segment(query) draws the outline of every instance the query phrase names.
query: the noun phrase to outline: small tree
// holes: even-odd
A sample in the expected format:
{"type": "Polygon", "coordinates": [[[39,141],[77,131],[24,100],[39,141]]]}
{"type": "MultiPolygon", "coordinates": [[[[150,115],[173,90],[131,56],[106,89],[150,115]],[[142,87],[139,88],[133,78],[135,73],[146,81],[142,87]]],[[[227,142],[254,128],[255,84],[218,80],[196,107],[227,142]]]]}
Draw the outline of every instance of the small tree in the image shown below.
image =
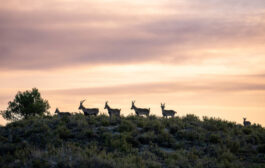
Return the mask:
{"type": "Polygon", "coordinates": [[[31,116],[39,116],[47,114],[49,114],[49,112],[47,111],[50,107],[50,106],[47,100],[42,99],[40,94],[37,88],[33,88],[31,91],[29,90],[22,92],[19,91],[16,95],[14,100],[13,101],[9,101],[7,110],[1,112],[1,114],[5,119],[15,121],[21,119],[27,118],[31,116]]]}

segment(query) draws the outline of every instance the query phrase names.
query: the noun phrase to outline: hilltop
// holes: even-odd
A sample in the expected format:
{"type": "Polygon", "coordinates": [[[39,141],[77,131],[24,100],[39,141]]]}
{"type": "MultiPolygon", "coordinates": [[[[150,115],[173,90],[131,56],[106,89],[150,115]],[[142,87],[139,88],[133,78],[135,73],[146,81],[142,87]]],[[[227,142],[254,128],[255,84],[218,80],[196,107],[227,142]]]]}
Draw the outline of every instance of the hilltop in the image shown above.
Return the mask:
{"type": "Polygon", "coordinates": [[[147,118],[134,116],[122,117],[120,121],[117,119],[110,121],[108,116],[103,115],[87,117],[80,114],[62,117],[55,116],[39,117],[31,118],[14,122],[0,128],[0,167],[74,167],[121,168],[126,167],[130,168],[137,167],[162,167],[169,168],[173,167],[186,168],[192,167],[201,168],[220,168],[224,167],[229,168],[265,168],[265,129],[258,125],[244,127],[235,123],[206,117],[202,120],[193,115],[188,115],[182,118],[178,117],[168,119],[151,116],[147,118]]]}

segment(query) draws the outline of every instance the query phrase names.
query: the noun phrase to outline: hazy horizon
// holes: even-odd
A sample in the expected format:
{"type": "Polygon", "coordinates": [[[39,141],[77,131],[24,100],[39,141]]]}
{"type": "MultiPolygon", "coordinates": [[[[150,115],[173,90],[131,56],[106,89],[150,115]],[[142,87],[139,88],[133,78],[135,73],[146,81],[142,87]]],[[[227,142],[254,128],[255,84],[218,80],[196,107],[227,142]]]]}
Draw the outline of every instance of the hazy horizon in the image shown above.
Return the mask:
{"type": "MultiPolygon", "coordinates": [[[[9,101],[13,99],[17,91],[24,91],[36,87],[40,90],[42,97],[48,100],[51,106],[51,113],[57,107],[62,111],[78,111],[79,101],[86,98],[85,107],[97,107],[104,113],[104,103],[108,100],[111,107],[123,108],[121,113],[125,115],[135,112],[130,109],[132,100],[136,100],[136,107],[151,107],[151,114],[161,116],[160,102],[166,103],[166,109],[173,109],[177,111],[177,116],[192,114],[199,116],[218,117],[225,120],[243,123],[243,116],[253,123],[257,123],[265,126],[265,7],[264,0],[231,0],[227,1],[215,0],[155,0],[151,1],[105,0],[94,1],[90,0],[11,0],[7,1],[1,0],[0,11],[0,110],[5,110],[9,101]]],[[[4,120],[0,116],[0,124],[5,124],[4,120]]]]}

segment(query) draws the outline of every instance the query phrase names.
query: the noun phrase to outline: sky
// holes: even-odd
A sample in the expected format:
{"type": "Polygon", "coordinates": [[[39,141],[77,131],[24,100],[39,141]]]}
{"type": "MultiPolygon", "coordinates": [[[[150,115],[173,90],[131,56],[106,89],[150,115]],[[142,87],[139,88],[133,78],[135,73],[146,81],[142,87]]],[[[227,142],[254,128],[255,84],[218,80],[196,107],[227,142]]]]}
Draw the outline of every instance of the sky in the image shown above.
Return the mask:
{"type": "MultiPolygon", "coordinates": [[[[57,106],[62,111],[78,112],[79,102],[85,98],[85,107],[98,107],[101,113],[107,114],[103,104],[108,100],[111,107],[120,108],[123,115],[134,113],[130,108],[132,99],[136,101],[135,106],[151,108],[151,114],[162,116],[160,102],[166,103],[166,109],[176,109],[178,117],[188,114],[194,114],[200,117],[205,116],[219,118],[239,123],[243,123],[243,117],[252,122],[265,126],[265,0],[129,0],[26,0],[0,0],[0,110],[6,110],[9,101],[13,99],[17,92],[37,87],[41,93],[43,98],[49,100],[52,114],[57,106]]],[[[0,124],[6,124],[5,120],[0,117],[0,124]]]]}

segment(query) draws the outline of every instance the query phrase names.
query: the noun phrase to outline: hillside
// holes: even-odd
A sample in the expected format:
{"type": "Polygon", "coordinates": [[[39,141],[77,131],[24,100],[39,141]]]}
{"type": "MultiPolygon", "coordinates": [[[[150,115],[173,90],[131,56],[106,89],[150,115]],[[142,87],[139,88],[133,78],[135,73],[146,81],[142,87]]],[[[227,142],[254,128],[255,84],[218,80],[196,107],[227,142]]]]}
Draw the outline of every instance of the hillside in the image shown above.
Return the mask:
{"type": "Polygon", "coordinates": [[[113,167],[117,168],[126,167],[130,168],[135,167],[172,167],[187,168],[191,167],[206,168],[217,168],[221,167],[232,168],[265,168],[265,129],[257,125],[246,127],[229,122],[216,119],[206,118],[199,120],[195,115],[188,115],[182,118],[165,119],[152,116],[148,118],[132,116],[122,117],[120,121],[116,119],[110,122],[108,116],[102,115],[95,117],[86,117],[80,114],[76,114],[69,117],[40,117],[23,120],[11,123],[4,127],[0,127],[0,167],[76,167],[81,168],[86,167],[109,168],[113,167]]]}

